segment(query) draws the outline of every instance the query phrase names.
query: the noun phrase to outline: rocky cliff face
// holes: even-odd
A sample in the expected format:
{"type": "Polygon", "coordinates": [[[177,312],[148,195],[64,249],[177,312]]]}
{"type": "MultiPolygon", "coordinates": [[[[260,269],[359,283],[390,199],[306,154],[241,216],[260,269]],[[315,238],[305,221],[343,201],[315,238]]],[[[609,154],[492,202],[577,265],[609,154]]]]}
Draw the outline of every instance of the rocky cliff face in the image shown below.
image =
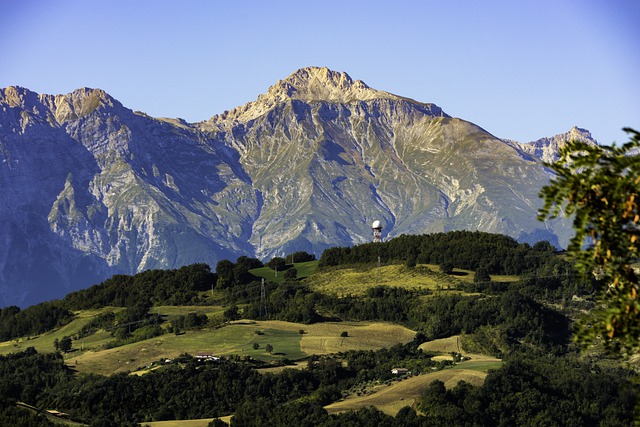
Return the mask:
{"type": "Polygon", "coordinates": [[[243,254],[265,258],[300,249],[320,254],[327,247],[370,241],[370,222],[382,219],[385,238],[401,234],[467,229],[504,233],[528,242],[546,238],[556,245],[565,245],[570,231],[564,223],[538,223],[535,218],[540,202],[537,193],[550,177],[539,161],[554,151],[552,142],[541,152],[497,139],[472,123],[446,115],[439,107],[373,89],[343,73],[315,67],[302,69],[276,84],[257,100],[200,123],[154,118],[129,110],[101,90],[81,89],[66,95],[39,95],[22,88],[11,87],[0,90],[0,249],[0,305],[27,304],[63,295],[71,290],[95,283],[115,273],[131,273],[152,268],[172,268],[194,262],[217,263],[243,254]]]}
{"type": "Polygon", "coordinates": [[[542,138],[538,140],[522,144],[520,148],[524,151],[540,159],[544,162],[550,163],[556,161],[558,158],[558,152],[567,142],[575,140],[591,144],[597,145],[597,141],[594,139],[589,131],[574,126],[570,131],[562,134],[559,134],[549,138],[542,138]]]}

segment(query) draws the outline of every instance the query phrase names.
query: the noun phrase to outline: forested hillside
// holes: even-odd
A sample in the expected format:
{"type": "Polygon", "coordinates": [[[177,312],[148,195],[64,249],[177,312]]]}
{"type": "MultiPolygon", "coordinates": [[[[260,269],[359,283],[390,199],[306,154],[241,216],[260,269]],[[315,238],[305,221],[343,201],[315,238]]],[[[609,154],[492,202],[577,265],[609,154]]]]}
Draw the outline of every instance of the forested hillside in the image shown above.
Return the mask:
{"type": "MultiPolygon", "coordinates": [[[[120,275],[68,297],[28,308],[6,307],[0,313],[0,330],[5,343],[0,357],[1,425],[51,425],[49,420],[14,405],[18,402],[64,412],[73,420],[92,425],[129,425],[158,420],[211,418],[232,415],[233,426],[307,426],[556,425],[631,425],[638,386],[631,381],[636,374],[625,360],[611,360],[596,350],[585,356],[571,340],[572,324],[579,314],[593,307],[592,297],[599,284],[583,282],[573,274],[573,264],[546,242],[528,246],[505,236],[474,232],[454,232],[419,236],[401,236],[388,242],[325,250],[319,261],[299,252],[264,264],[249,257],[220,261],[214,270],[201,263],[175,270],[152,270],[132,276],[120,275]],[[206,359],[185,353],[167,363],[163,357],[142,375],[99,375],[80,370],[87,354],[97,354],[141,342],[152,348],[166,334],[194,342],[201,332],[231,329],[240,318],[245,323],[283,321],[302,325],[296,336],[305,337],[305,324],[345,324],[340,340],[356,340],[345,329],[354,322],[389,322],[416,331],[414,340],[375,350],[339,350],[308,355],[297,361],[302,367],[265,373],[263,367],[293,363],[270,344],[263,350],[259,335],[255,335],[253,351],[206,359]],[[429,383],[403,409],[391,413],[372,408],[330,415],[323,406],[402,379],[390,371],[401,366],[412,377],[454,368],[465,359],[458,351],[448,361],[418,347],[426,341],[460,335],[463,352],[498,356],[503,362],[492,365],[482,385],[429,383]],[[351,294],[318,283],[329,276],[339,283],[355,271],[370,272],[372,277],[391,266],[397,274],[395,281],[364,280],[354,285],[361,291],[351,294]],[[21,349],[32,335],[35,344],[76,323],[78,327],[64,340],[44,347],[21,349]],[[81,348],[99,334],[102,348],[81,348]],[[302,279],[297,273],[317,264],[319,269],[302,279]],[[261,277],[274,277],[278,269],[278,280],[262,282],[261,277]],[[286,260],[297,259],[302,262],[288,265],[286,260]]],[[[145,366],[131,365],[130,372],[145,366]]]]}

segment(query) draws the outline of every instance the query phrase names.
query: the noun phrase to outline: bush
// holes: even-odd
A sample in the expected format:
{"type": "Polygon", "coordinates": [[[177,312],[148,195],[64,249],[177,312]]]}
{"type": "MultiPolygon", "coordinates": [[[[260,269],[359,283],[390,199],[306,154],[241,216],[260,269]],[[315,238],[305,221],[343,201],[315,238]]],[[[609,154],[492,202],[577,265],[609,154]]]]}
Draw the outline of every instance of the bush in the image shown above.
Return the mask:
{"type": "Polygon", "coordinates": [[[297,271],[295,268],[291,268],[285,271],[284,278],[287,279],[296,279],[297,277],[297,271]]]}
{"type": "Polygon", "coordinates": [[[454,266],[453,263],[447,261],[443,261],[439,266],[440,269],[442,273],[449,274],[453,273],[454,266]]]}
{"type": "Polygon", "coordinates": [[[487,268],[481,267],[476,272],[474,278],[474,283],[478,283],[489,282],[491,281],[491,276],[490,278],[489,272],[487,268]]]}
{"type": "Polygon", "coordinates": [[[226,310],[224,311],[223,316],[225,320],[225,321],[229,321],[236,320],[240,319],[240,315],[238,307],[235,305],[233,305],[226,310]]]}
{"type": "Polygon", "coordinates": [[[65,336],[59,341],[58,346],[59,350],[65,353],[69,352],[71,350],[72,346],[72,341],[70,337],[69,336],[65,336]]]}

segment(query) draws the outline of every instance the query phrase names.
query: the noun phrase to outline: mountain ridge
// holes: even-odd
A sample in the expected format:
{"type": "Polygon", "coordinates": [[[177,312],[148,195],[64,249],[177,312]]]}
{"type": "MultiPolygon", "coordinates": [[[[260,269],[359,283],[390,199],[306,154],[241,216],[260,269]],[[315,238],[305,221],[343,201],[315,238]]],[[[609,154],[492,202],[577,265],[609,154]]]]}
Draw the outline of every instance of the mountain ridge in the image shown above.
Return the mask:
{"type": "Polygon", "coordinates": [[[82,88],[65,95],[40,95],[27,89],[12,87],[0,90],[0,223],[0,239],[6,243],[0,251],[0,304],[29,302],[43,293],[43,282],[53,283],[47,298],[98,282],[115,273],[129,274],[152,268],[173,268],[195,262],[214,263],[244,255],[266,258],[298,250],[318,253],[327,247],[346,246],[370,240],[372,220],[383,220],[385,237],[462,229],[504,233],[524,241],[546,239],[561,247],[568,239],[570,227],[561,220],[539,224],[535,218],[540,201],[536,192],[550,177],[535,152],[497,138],[473,123],[446,115],[440,107],[372,89],[361,81],[325,68],[307,67],[276,83],[254,101],[202,122],[188,123],[180,119],[156,118],[128,109],[101,89],[82,88]]]}
{"type": "Polygon", "coordinates": [[[414,100],[371,88],[361,80],[354,80],[345,72],[340,73],[324,67],[306,67],[298,70],[268,88],[267,92],[258,96],[257,100],[235,108],[220,115],[215,115],[204,123],[213,124],[221,121],[230,120],[234,123],[245,123],[262,115],[274,108],[279,104],[297,100],[308,102],[337,102],[348,103],[386,99],[397,100],[404,100],[413,104],[420,105],[429,110],[433,109],[433,114],[447,116],[441,109],[433,104],[424,104],[414,100]]]}
{"type": "Polygon", "coordinates": [[[551,163],[557,160],[559,150],[569,141],[574,140],[596,145],[597,145],[597,141],[592,136],[588,130],[573,126],[569,131],[552,137],[545,137],[521,145],[522,150],[535,156],[544,162],[551,163]]]}

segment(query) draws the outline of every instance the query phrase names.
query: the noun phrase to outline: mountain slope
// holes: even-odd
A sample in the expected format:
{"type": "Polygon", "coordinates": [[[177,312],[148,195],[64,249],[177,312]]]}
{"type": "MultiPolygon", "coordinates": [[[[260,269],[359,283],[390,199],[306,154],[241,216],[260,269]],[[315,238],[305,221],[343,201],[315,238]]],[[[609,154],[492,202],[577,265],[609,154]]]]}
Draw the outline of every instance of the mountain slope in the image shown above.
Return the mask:
{"type": "Polygon", "coordinates": [[[539,205],[538,190],[549,178],[538,159],[466,121],[450,117],[438,107],[368,88],[364,83],[351,80],[347,75],[320,68],[302,69],[273,86],[255,102],[201,124],[201,129],[215,135],[224,134],[223,141],[242,153],[240,161],[263,196],[264,204],[251,240],[259,257],[270,257],[284,250],[303,249],[318,252],[337,243],[344,244],[360,243],[370,239],[370,223],[375,219],[383,220],[387,236],[459,229],[474,229],[503,233],[527,240],[547,238],[557,245],[564,244],[567,237],[563,229],[559,237],[534,220],[539,205]]]}
{"type": "Polygon", "coordinates": [[[591,144],[597,144],[589,131],[574,126],[570,131],[565,133],[556,135],[550,138],[544,138],[521,145],[520,149],[540,159],[545,162],[553,162],[557,160],[559,149],[563,147],[568,141],[575,140],[591,144]]]}
{"type": "Polygon", "coordinates": [[[80,89],[66,95],[40,95],[14,86],[0,90],[0,257],[0,305],[34,303],[97,282],[115,273],[131,273],[152,268],[172,268],[199,261],[214,265],[219,259],[233,259],[243,254],[265,258],[296,250],[306,250],[319,254],[324,248],[369,241],[371,221],[381,219],[386,238],[401,234],[466,229],[504,233],[526,241],[548,239],[558,246],[567,243],[569,228],[562,222],[540,224],[535,218],[540,202],[537,193],[549,178],[536,152],[497,138],[472,123],[446,115],[439,107],[373,89],[346,74],[309,66],[276,83],[257,100],[200,123],[190,124],[178,119],[158,119],[129,110],[102,90],[80,89]]]}
{"type": "Polygon", "coordinates": [[[233,152],[222,146],[217,147],[188,127],[135,114],[99,90],[80,90],[66,96],[39,96],[24,89],[8,88],[0,96],[0,102],[8,104],[2,116],[2,190],[0,197],[3,251],[0,255],[1,291],[5,303],[15,302],[25,295],[60,296],[62,292],[99,281],[114,273],[178,266],[198,261],[212,262],[225,257],[232,258],[252,250],[246,242],[250,234],[256,203],[228,208],[221,204],[226,193],[238,193],[250,201],[255,195],[233,152]],[[46,295],[46,283],[54,283],[55,292],[46,295]]]}

